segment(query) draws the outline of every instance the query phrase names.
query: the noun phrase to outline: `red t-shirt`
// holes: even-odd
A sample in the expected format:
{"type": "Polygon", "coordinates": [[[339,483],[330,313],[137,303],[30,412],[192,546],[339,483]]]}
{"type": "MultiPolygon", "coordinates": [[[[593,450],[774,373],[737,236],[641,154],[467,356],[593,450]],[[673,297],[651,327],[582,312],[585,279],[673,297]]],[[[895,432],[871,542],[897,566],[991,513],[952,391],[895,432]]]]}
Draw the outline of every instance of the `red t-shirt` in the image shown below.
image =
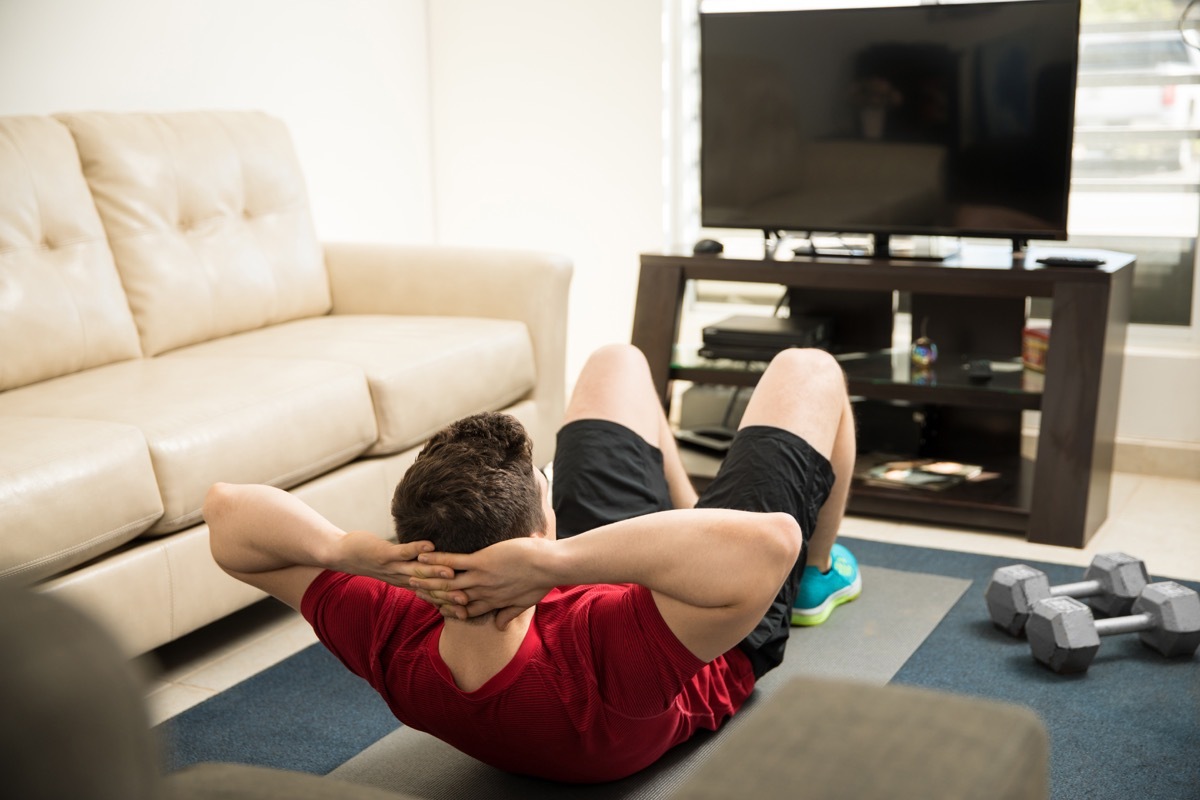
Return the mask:
{"type": "Polygon", "coordinates": [[[741,707],[755,685],[749,660],[737,647],[706,665],[682,645],[665,623],[648,589],[637,585],[597,585],[554,589],[537,607],[531,627],[513,660],[483,686],[472,693],[459,690],[437,649],[444,622],[439,612],[407,591],[376,580],[326,571],[316,578],[303,597],[302,612],[327,648],[378,691],[401,723],[433,735],[469,755],[505,771],[570,782],[598,782],[619,779],[644,768],[699,729],[714,729],[741,707]]]}

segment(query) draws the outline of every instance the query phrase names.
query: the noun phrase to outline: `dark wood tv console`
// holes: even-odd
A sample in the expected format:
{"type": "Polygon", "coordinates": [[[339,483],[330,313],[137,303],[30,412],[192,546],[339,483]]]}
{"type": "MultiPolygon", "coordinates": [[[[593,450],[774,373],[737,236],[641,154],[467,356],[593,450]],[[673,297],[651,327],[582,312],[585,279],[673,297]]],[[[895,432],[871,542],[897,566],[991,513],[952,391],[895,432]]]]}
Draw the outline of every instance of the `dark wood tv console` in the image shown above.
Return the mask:
{"type": "Polygon", "coordinates": [[[756,384],[762,364],[702,359],[677,347],[686,285],[693,280],[768,283],[790,288],[791,315],[819,315],[833,319],[834,352],[857,351],[860,355],[842,358],[860,429],[860,466],[865,458],[863,436],[889,432],[888,419],[923,419],[920,431],[896,431],[898,439],[920,441],[918,454],[980,464],[1000,477],[936,492],[873,486],[856,479],[851,492],[850,512],[1022,533],[1029,541],[1082,548],[1107,517],[1118,403],[1134,263],[1132,255],[1104,251],[1105,264],[1097,268],[1041,267],[1037,250],[1015,255],[1007,248],[977,248],[942,262],[821,256],[768,260],[665,254],[643,254],[631,341],[647,355],[658,392],[669,411],[672,380],[742,386],[756,384]],[[914,338],[924,321],[927,335],[939,345],[939,357],[931,374],[911,371],[907,351],[888,351],[893,343],[893,291],[909,293],[914,338]],[[1044,375],[1019,367],[1028,298],[1051,298],[1051,333],[1044,375]],[[1034,459],[1021,456],[1021,414],[1028,409],[1042,412],[1034,459]],[[986,383],[971,382],[961,364],[985,358],[999,368],[986,383]]]}

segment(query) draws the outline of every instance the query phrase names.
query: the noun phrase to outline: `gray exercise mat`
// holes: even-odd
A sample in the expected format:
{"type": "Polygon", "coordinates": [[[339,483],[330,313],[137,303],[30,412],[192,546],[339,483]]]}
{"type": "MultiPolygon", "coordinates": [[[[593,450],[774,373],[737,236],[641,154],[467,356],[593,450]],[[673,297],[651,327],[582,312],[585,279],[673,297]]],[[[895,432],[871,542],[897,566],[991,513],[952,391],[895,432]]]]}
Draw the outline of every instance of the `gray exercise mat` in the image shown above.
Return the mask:
{"type": "Polygon", "coordinates": [[[670,751],[656,764],[622,781],[593,785],[568,785],[508,774],[481,763],[426,734],[403,727],[379,741],[329,774],[334,778],[436,800],[478,797],[524,800],[543,798],[664,798],[680,785],[720,742],[723,732],[745,721],[781,682],[798,675],[853,679],[876,684],[887,683],[965,592],[971,582],[953,578],[863,566],[864,591],[859,599],[838,609],[828,623],[814,628],[793,628],[784,664],[760,680],[746,707],[716,734],[703,733],[670,751]]]}

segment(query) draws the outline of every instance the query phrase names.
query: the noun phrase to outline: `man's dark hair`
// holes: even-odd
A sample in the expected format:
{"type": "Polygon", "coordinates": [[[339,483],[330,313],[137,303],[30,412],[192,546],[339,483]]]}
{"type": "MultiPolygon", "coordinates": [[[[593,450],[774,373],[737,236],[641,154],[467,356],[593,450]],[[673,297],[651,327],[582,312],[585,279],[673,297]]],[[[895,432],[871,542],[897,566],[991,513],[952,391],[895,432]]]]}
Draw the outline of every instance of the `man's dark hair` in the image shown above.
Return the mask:
{"type": "Polygon", "coordinates": [[[521,423],[509,414],[485,413],[464,418],[444,428],[429,440],[397,486],[392,501],[392,513],[399,542],[429,540],[442,552],[470,553],[499,541],[526,536],[546,525],[539,484],[534,474],[531,440],[521,423]]]}

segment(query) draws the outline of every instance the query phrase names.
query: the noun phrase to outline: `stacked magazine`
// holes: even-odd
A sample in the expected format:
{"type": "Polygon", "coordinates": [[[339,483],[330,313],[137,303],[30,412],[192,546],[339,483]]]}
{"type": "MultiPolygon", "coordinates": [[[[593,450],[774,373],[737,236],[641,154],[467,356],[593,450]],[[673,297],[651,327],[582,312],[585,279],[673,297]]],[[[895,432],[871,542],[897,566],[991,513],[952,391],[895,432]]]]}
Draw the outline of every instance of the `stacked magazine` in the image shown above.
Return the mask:
{"type": "Polygon", "coordinates": [[[861,478],[869,485],[911,488],[934,491],[941,490],[969,481],[978,480],[985,476],[982,466],[951,461],[928,459],[889,461],[870,468],[861,478]]]}

